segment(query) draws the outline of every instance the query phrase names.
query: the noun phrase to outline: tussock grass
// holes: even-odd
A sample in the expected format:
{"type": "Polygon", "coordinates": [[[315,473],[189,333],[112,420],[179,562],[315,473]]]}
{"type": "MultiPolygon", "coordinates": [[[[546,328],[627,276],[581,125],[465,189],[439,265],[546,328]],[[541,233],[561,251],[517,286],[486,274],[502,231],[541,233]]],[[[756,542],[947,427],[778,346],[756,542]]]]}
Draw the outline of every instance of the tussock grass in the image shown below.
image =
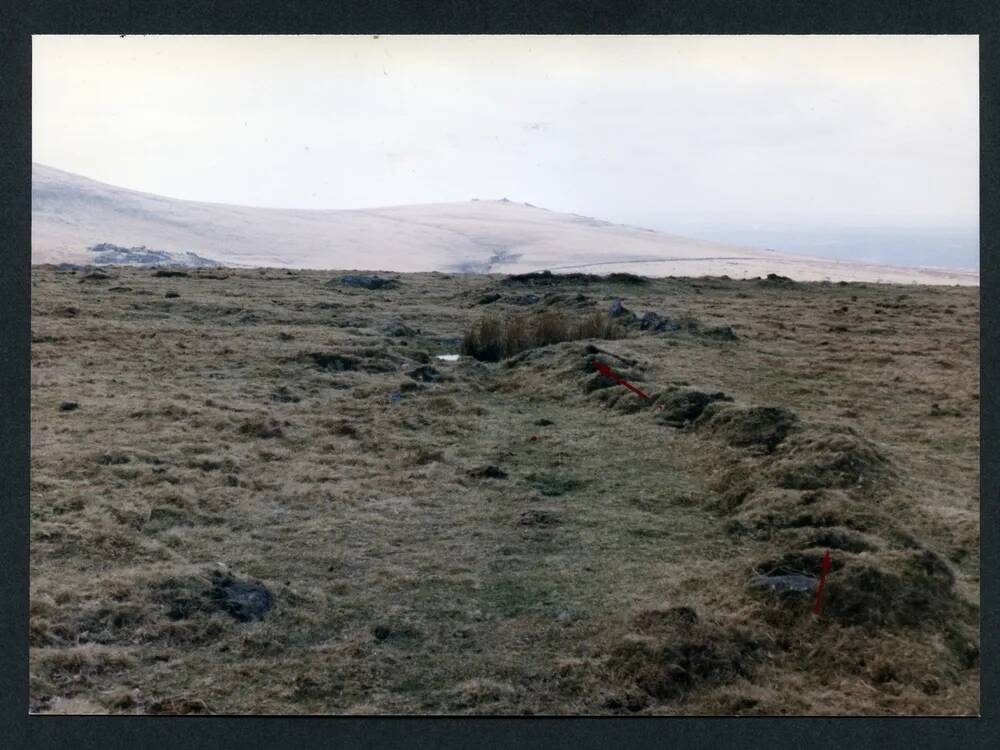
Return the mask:
{"type": "Polygon", "coordinates": [[[566,341],[586,339],[617,339],[625,336],[625,330],[606,314],[596,313],[584,316],[572,316],[556,311],[548,311],[539,313],[502,318],[492,315],[484,316],[463,336],[462,353],[483,361],[497,361],[511,357],[523,351],[566,341]]]}

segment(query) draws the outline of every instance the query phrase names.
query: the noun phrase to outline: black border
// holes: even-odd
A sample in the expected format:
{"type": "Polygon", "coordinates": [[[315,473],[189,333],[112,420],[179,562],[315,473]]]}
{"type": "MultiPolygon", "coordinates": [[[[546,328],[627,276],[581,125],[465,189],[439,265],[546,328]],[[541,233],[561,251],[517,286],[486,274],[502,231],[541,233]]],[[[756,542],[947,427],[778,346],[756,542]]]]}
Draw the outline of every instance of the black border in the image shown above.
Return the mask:
{"type": "Polygon", "coordinates": [[[810,743],[885,748],[1000,747],[1000,695],[997,690],[998,578],[995,573],[1000,534],[997,500],[1000,472],[997,456],[998,400],[993,376],[999,364],[1000,312],[996,307],[998,263],[996,242],[1000,202],[997,126],[1000,6],[988,0],[937,1],[841,0],[837,3],[800,0],[535,0],[440,0],[338,2],[319,0],[208,0],[69,2],[65,0],[8,0],[0,11],[0,232],[5,247],[0,253],[0,461],[0,694],[0,747],[305,747],[339,745],[350,747],[604,747],[613,745],[691,747],[800,747],[810,743]],[[669,34],[824,33],[867,34],[958,33],[980,35],[981,127],[981,521],[983,562],[981,718],[470,718],[224,717],[184,718],[132,717],[52,717],[28,715],[27,659],[30,343],[30,78],[32,33],[245,33],[622,33],[669,34]]]}

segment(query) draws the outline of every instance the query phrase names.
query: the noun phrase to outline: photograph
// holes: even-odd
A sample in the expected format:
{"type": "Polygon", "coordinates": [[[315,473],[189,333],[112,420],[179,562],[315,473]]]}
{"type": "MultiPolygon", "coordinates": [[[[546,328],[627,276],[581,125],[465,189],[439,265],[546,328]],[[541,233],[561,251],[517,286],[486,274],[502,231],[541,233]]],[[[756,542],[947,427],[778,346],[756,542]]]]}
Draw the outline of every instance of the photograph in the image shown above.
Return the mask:
{"type": "Polygon", "coordinates": [[[980,36],[967,34],[403,35],[385,34],[149,35],[32,34],[30,94],[30,481],[28,710],[31,715],[217,716],[978,717],[980,701],[980,36]]]}

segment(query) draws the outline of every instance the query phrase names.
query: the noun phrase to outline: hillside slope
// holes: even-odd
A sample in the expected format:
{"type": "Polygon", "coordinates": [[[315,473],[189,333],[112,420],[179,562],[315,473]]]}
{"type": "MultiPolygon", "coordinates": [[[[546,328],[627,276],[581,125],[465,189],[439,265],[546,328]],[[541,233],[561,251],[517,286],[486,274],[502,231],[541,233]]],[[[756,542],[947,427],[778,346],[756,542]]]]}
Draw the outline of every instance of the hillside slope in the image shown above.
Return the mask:
{"type": "Polygon", "coordinates": [[[32,262],[36,264],[66,262],[87,263],[93,256],[86,248],[101,243],[179,253],[193,252],[224,264],[318,269],[361,268],[407,272],[433,271],[520,272],[549,268],[608,272],[627,271],[650,276],[728,275],[738,279],[775,273],[801,280],[831,280],[978,284],[978,273],[963,271],[909,268],[843,262],[734,247],[600,221],[504,200],[436,204],[357,210],[306,210],[272,209],[179,200],[116,187],[35,163],[32,187],[32,262]]]}

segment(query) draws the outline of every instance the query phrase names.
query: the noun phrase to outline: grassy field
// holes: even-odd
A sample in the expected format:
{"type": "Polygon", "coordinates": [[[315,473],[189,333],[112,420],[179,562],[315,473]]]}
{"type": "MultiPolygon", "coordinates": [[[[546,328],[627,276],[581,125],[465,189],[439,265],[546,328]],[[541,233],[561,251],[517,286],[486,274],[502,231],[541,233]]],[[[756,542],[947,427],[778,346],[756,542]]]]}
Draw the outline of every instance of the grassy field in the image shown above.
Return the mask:
{"type": "Polygon", "coordinates": [[[176,277],[141,268],[64,273],[45,266],[33,269],[32,370],[31,703],[36,712],[188,713],[765,714],[976,714],[979,709],[979,289],[718,279],[613,279],[426,274],[390,275],[399,283],[375,290],[344,286],[332,272],[200,269],[176,277]],[[567,326],[618,337],[529,346],[497,362],[437,357],[460,352],[465,334],[546,312],[574,322],[592,320],[619,298],[628,310],[605,327],[567,326]],[[777,593],[749,583],[755,574],[817,574],[823,552],[833,555],[822,616],[812,615],[813,594],[777,593]],[[262,619],[234,617],[233,583],[260,584],[271,597],[262,619]],[[650,399],[642,399],[594,371],[594,359],[631,378],[650,399]],[[658,313],[644,329],[627,311],[658,313]]]}

